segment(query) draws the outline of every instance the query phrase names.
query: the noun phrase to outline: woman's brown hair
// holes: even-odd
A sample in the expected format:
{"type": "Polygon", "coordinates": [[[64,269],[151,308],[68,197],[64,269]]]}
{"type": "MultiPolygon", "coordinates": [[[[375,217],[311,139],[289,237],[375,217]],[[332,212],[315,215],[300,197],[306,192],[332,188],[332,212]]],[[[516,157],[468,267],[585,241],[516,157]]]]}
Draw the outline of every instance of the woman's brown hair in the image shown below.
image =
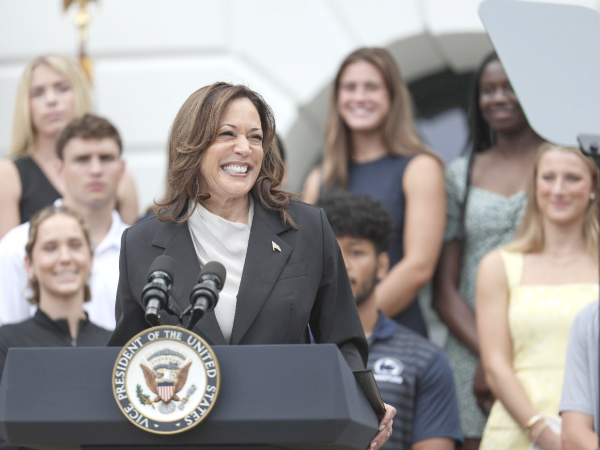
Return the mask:
{"type": "MultiPolygon", "coordinates": [[[[77,221],[81,228],[90,251],[92,257],[93,255],[93,249],[91,241],[91,236],[89,228],[80,215],[72,209],[65,206],[48,206],[39,211],[31,218],[29,232],[28,241],[25,248],[29,261],[33,261],[33,249],[37,240],[40,225],[47,219],[56,215],[63,214],[72,217],[77,221]]],[[[27,299],[31,304],[38,305],[40,300],[40,288],[38,280],[30,277],[28,285],[32,292],[32,296],[27,299]]],[[[88,284],[86,283],[84,291],[84,302],[91,301],[91,292],[88,284]]]]}
{"type": "MultiPolygon", "coordinates": [[[[542,252],[544,244],[544,233],[542,215],[536,200],[536,180],[540,161],[547,152],[554,150],[559,150],[575,154],[581,158],[589,170],[592,181],[592,187],[597,199],[599,186],[599,173],[598,168],[592,158],[583,154],[578,148],[562,147],[547,143],[538,149],[535,159],[533,172],[529,182],[527,205],[523,219],[516,232],[514,240],[506,246],[506,250],[525,253],[530,252],[542,252]]],[[[583,229],[583,234],[586,248],[591,256],[598,259],[598,235],[599,231],[598,216],[598,205],[596,200],[591,200],[585,213],[583,229]]]]}
{"type": "Polygon", "coordinates": [[[415,124],[412,103],[407,87],[402,78],[396,62],[388,51],[382,48],[362,48],[353,52],[343,61],[337,74],[334,83],[327,116],[322,180],[325,187],[329,189],[336,187],[345,191],[348,180],[348,164],[352,150],[351,131],[342,118],[338,110],[338,98],[341,76],[348,65],[360,61],[365,61],[376,67],[382,75],[391,100],[389,113],[381,127],[382,137],[389,154],[397,156],[407,156],[425,153],[432,155],[441,161],[438,155],[430,149],[421,141],[415,124]]]}
{"type": "Polygon", "coordinates": [[[279,212],[287,227],[298,229],[288,210],[289,204],[294,194],[280,189],[284,168],[275,138],[275,120],[272,110],[260,95],[243,85],[232,85],[221,81],[196,91],[184,102],[174,121],[169,135],[168,152],[167,192],[162,202],[157,202],[158,210],[157,216],[160,221],[174,221],[180,223],[187,221],[193,212],[193,209],[188,210],[188,204],[190,199],[196,203],[210,198],[210,194],[201,191],[199,182],[201,162],[205,151],[213,142],[217,135],[221,118],[231,101],[241,98],[247,98],[254,104],[260,117],[263,134],[263,146],[264,154],[259,174],[252,189],[255,199],[266,209],[279,212]]]}

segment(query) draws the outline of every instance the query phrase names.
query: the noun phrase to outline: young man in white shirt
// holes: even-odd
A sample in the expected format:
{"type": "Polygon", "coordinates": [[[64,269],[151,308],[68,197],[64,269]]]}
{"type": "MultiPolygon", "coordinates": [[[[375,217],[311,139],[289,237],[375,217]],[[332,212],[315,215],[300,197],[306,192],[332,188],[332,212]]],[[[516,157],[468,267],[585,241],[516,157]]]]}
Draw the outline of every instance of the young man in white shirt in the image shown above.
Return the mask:
{"type": "MultiPolygon", "coordinates": [[[[57,152],[61,162],[58,171],[62,186],[58,186],[63,195],[56,203],[68,206],[80,213],[90,228],[94,249],[94,264],[89,282],[92,298],[84,307],[93,323],[110,330],[115,328],[115,302],[119,273],[118,263],[122,231],[127,227],[115,209],[117,189],[126,165],[121,157],[122,147],[120,136],[114,126],[105,119],[89,114],[68,124],[57,140],[57,152]]],[[[36,309],[27,302],[28,293],[27,285],[28,279],[24,264],[26,244],[28,240],[29,222],[10,230],[0,242],[0,325],[20,322],[32,316],[36,309]]]]}

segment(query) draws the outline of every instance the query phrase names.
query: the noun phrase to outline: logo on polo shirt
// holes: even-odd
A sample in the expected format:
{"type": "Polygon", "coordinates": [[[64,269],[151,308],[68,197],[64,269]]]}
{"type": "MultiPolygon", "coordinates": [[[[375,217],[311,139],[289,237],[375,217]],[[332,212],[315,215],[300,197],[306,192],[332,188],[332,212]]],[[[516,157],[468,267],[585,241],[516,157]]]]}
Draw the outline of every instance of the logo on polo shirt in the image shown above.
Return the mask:
{"type": "Polygon", "coordinates": [[[397,359],[389,357],[384,357],[375,361],[373,369],[375,379],[379,382],[386,382],[399,384],[403,384],[403,377],[399,375],[404,371],[404,364],[397,359]]]}
{"type": "Polygon", "coordinates": [[[113,389],[116,400],[121,410],[132,423],[146,431],[158,434],[173,434],[188,430],[204,420],[212,409],[219,392],[220,374],[218,363],[212,349],[197,335],[182,328],[162,326],[145,330],[137,335],[123,347],[117,358],[113,373],[113,389]]]}

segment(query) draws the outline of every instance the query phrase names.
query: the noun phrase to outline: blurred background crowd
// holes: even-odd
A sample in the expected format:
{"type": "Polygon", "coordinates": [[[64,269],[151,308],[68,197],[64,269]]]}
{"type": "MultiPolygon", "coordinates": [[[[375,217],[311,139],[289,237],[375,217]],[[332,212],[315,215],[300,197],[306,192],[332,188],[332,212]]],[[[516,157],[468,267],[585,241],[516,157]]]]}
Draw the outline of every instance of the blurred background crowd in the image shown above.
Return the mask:
{"type": "MultiPolygon", "coordinates": [[[[568,334],[577,312],[598,297],[598,224],[597,220],[598,170],[578,149],[553,147],[531,129],[476,12],[480,0],[326,0],[296,1],[184,0],[0,1],[0,153],[0,238],[0,325],[0,341],[4,347],[35,345],[28,339],[38,329],[13,327],[35,314],[40,328],[62,313],[44,295],[43,249],[35,246],[51,232],[48,222],[73,234],[52,238],[54,243],[77,241],[81,249],[77,262],[86,275],[77,290],[80,299],[61,331],[74,346],[79,338],[103,341],[114,326],[114,299],[121,231],[141,219],[164,194],[169,129],[182,102],[198,88],[220,81],[243,84],[260,93],[273,110],[286,173],[282,185],[304,201],[324,207],[340,244],[373,357],[369,364],[384,385],[398,375],[394,361],[412,356],[394,354],[393,346],[375,351],[375,342],[388,342],[395,330],[386,317],[415,332],[393,344],[427,356],[415,363],[413,403],[393,405],[411,412],[396,419],[405,434],[389,440],[390,448],[447,448],[416,445],[443,437],[443,445],[477,449],[487,424],[482,448],[561,448],[560,427],[547,417],[557,418],[568,334]],[[81,181],[84,172],[97,174],[98,186],[90,188],[81,181]],[[76,328],[85,308],[95,328],[76,328]],[[440,388],[428,395],[417,390],[419,384],[440,388]],[[351,262],[362,254],[373,257],[370,263],[351,262]],[[42,319],[25,297],[47,314],[42,319]],[[52,204],[41,216],[34,213],[52,204]]],[[[582,0],[569,3],[600,9],[597,0],[582,0]]],[[[393,397],[394,388],[379,387],[393,397]]]]}

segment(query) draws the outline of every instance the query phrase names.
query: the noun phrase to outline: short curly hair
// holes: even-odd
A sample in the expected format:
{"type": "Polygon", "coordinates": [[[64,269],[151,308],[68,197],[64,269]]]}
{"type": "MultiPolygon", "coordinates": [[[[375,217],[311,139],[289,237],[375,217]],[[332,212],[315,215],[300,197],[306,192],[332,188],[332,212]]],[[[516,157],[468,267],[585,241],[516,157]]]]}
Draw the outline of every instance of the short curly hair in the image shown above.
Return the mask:
{"type": "Polygon", "coordinates": [[[344,193],[339,193],[321,197],[316,204],[323,209],[336,236],[343,236],[347,235],[370,240],[374,244],[377,254],[387,251],[395,238],[395,221],[382,202],[367,195],[344,193]]]}

